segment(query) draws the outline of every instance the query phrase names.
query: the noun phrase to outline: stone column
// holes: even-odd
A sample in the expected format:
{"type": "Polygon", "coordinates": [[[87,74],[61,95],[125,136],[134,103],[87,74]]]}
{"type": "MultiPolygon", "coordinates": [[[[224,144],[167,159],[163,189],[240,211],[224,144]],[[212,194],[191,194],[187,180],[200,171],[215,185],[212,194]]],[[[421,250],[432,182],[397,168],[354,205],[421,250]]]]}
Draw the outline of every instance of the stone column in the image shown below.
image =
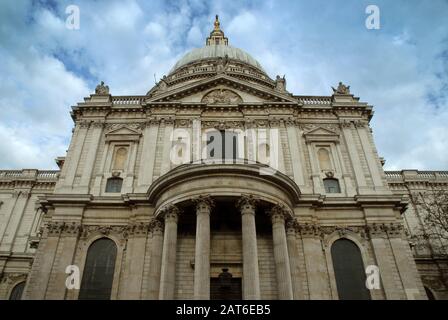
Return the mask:
{"type": "Polygon", "coordinates": [[[346,121],[341,123],[342,130],[342,134],[346,143],[347,149],[349,154],[350,160],[354,173],[357,186],[359,191],[366,189],[367,185],[363,169],[361,165],[361,161],[359,157],[358,151],[356,150],[356,146],[352,131],[353,124],[349,121],[346,121]]]}
{"type": "Polygon", "coordinates": [[[153,173],[155,161],[156,149],[158,136],[159,126],[159,122],[155,119],[151,119],[146,125],[143,135],[143,141],[142,152],[140,161],[141,165],[138,173],[137,182],[137,192],[146,192],[152,182],[153,178],[153,173]]]}
{"type": "Polygon", "coordinates": [[[23,300],[44,300],[48,284],[60,238],[60,234],[63,228],[63,222],[49,222],[46,227],[37,251],[36,254],[23,295],[23,300]]]}
{"type": "Polygon", "coordinates": [[[331,290],[329,284],[330,283],[326,261],[320,237],[320,233],[319,226],[314,224],[301,224],[299,229],[302,237],[303,248],[309,295],[310,300],[327,300],[331,299],[331,290]]]}
{"type": "Polygon", "coordinates": [[[90,123],[86,120],[76,123],[73,136],[67,155],[64,165],[61,171],[61,179],[57,183],[57,185],[55,189],[55,193],[61,193],[70,192],[73,184],[81,155],[82,150],[87,134],[90,123]]]}
{"type": "Polygon", "coordinates": [[[195,199],[196,205],[196,213],[197,217],[196,232],[195,259],[194,276],[194,299],[199,300],[203,300],[210,299],[210,215],[213,204],[213,200],[209,197],[201,197],[195,199]]]}
{"type": "Polygon", "coordinates": [[[293,298],[296,300],[303,299],[303,292],[301,282],[300,269],[299,254],[299,250],[297,244],[297,235],[296,231],[298,226],[297,221],[293,220],[289,220],[287,223],[287,242],[290,261],[291,277],[292,286],[293,294],[293,298]]]}
{"type": "MultiPolygon", "coordinates": [[[[54,300],[63,300],[67,298],[68,291],[65,284],[68,274],[65,272],[68,265],[73,265],[76,250],[81,229],[81,225],[80,221],[65,222],[61,227],[61,231],[58,245],[56,251],[55,256],[49,277],[48,284],[45,296],[45,299],[54,300]]],[[[73,208],[75,210],[82,214],[84,208],[73,208]]]]}
{"type": "Polygon", "coordinates": [[[256,199],[251,196],[242,196],[237,204],[242,216],[242,235],[243,257],[243,299],[248,300],[260,300],[260,292],[259,269],[258,263],[257,240],[256,235],[255,212],[256,199]]]}
{"type": "Polygon", "coordinates": [[[104,123],[100,122],[92,122],[90,131],[92,130],[90,141],[88,148],[88,152],[85,161],[84,166],[80,180],[79,187],[79,193],[88,193],[89,191],[90,184],[98,150],[99,143],[101,139],[104,126],[104,123]]]}
{"type": "Polygon", "coordinates": [[[285,227],[285,218],[287,214],[286,208],[276,205],[269,212],[272,223],[273,245],[276,270],[278,293],[279,300],[292,300],[293,296],[291,280],[291,274],[287,243],[285,227]]]}
{"type": "Polygon", "coordinates": [[[161,279],[162,251],[163,253],[163,223],[159,220],[155,219],[150,222],[150,230],[152,234],[151,249],[149,268],[149,275],[148,294],[147,298],[151,300],[157,300],[159,297],[159,291],[161,279]]]}
{"type": "Polygon", "coordinates": [[[174,299],[176,260],[177,238],[177,227],[179,211],[177,207],[173,205],[168,205],[167,207],[163,208],[160,214],[164,217],[165,223],[164,240],[163,244],[162,261],[160,285],[159,298],[161,300],[170,300],[174,299]]]}
{"type": "Polygon", "coordinates": [[[168,172],[171,169],[172,165],[170,157],[170,154],[172,150],[172,145],[173,141],[172,140],[171,141],[174,128],[174,120],[170,119],[168,119],[164,121],[165,126],[164,131],[162,158],[161,168],[160,175],[161,176],[168,172]]]}

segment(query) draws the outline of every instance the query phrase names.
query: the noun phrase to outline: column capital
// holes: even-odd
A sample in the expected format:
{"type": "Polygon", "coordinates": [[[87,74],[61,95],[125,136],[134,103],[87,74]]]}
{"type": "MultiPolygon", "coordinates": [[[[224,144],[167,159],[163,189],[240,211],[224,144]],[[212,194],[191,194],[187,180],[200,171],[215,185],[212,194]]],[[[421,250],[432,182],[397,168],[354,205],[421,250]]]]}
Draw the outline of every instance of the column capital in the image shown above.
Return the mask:
{"type": "Polygon", "coordinates": [[[238,200],[236,204],[237,208],[241,211],[241,214],[252,213],[250,214],[255,214],[256,205],[259,203],[259,199],[256,198],[252,195],[242,195],[240,199],[238,200]]]}
{"type": "Polygon", "coordinates": [[[297,220],[292,218],[291,218],[286,221],[286,231],[288,235],[296,235],[299,230],[299,225],[297,220]]]}
{"type": "Polygon", "coordinates": [[[149,232],[156,233],[162,233],[163,231],[164,226],[163,221],[159,220],[161,219],[153,218],[149,223],[149,224],[148,228],[149,232]]]}
{"type": "Polygon", "coordinates": [[[196,212],[197,214],[202,213],[206,213],[210,214],[210,212],[216,203],[214,201],[210,195],[201,195],[196,198],[192,199],[193,203],[195,203],[196,207],[196,212]]]}
{"type": "Polygon", "coordinates": [[[160,209],[159,214],[160,216],[164,218],[165,222],[165,223],[170,222],[176,222],[177,224],[178,218],[178,217],[181,213],[180,209],[175,205],[171,204],[169,204],[160,209]]]}
{"type": "Polygon", "coordinates": [[[267,212],[270,217],[273,224],[279,222],[284,223],[287,219],[287,218],[291,216],[290,212],[286,206],[281,204],[276,204],[267,212]]]}

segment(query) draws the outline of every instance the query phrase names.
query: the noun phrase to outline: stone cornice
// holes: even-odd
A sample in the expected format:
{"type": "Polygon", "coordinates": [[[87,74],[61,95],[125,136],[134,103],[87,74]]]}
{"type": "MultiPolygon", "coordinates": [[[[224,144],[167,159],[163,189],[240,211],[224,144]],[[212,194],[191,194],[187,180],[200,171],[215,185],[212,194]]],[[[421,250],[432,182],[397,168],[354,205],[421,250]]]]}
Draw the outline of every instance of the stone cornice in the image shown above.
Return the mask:
{"type": "Polygon", "coordinates": [[[378,223],[372,223],[361,225],[322,225],[318,223],[302,223],[297,221],[297,219],[289,219],[286,224],[287,233],[295,233],[300,234],[302,238],[318,238],[323,240],[336,233],[340,237],[342,238],[352,234],[358,235],[360,239],[368,240],[376,238],[399,238],[404,239],[404,227],[400,222],[378,223]]]}

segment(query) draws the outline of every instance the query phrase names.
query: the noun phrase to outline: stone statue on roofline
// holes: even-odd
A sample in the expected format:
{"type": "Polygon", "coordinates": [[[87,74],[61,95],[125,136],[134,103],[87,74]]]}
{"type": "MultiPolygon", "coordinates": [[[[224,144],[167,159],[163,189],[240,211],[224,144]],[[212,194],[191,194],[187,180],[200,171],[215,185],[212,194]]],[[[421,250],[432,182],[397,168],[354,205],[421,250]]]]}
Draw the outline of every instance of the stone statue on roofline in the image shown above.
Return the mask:
{"type": "Polygon", "coordinates": [[[100,81],[102,82],[96,86],[95,90],[95,94],[100,95],[108,95],[109,93],[109,87],[104,85],[104,81],[100,81]]]}
{"type": "Polygon", "coordinates": [[[226,54],[224,58],[219,56],[216,65],[216,70],[218,74],[221,73],[225,73],[230,60],[227,54],[226,54]]]}
{"type": "Polygon", "coordinates": [[[334,94],[350,94],[350,86],[347,86],[345,85],[341,82],[339,82],[339,84],[337,88],[335,89],[333,86],[332,89],[334,94]]]}
{"type": "Polygon", "coordinates": [[[286,81],[285,74],[283,77],[279,77],[281,76],[279,75],[276,76],[275,85],[275,89],[280,92],[286,92],[286,81]]]}

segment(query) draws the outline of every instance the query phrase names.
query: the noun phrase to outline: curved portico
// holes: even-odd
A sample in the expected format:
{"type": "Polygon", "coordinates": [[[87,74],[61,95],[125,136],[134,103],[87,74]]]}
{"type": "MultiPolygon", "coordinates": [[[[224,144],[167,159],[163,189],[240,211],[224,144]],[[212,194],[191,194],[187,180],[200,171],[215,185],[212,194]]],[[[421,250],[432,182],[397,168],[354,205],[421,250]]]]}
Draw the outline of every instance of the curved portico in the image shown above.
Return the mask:
{"type": "Polygon", "coordinates": [[[155,206],[155,217],[165,220],[165,231],[161,259],[162,271],[160,283],[160,299],[174,299],[175,275],[174,271],[178,233],[177,224],[181,216],[193,211],[196,220],[195,229],[194,282],[194,299],[210,299],[211,238],[213,234],[211,227],[211,216],[215,221],[224,219],[215,215],[229,215],[223,218],[231,220],[230,207],[234,208],[240,217],[237,230],[233,227],[232,232],[240,235],[242,255],[242,299],[260,299],[260,287],[259,264],[257,241],[257,221],[264,218],[262,229],[267,223],[272,233],[272,244],[278,287],[278,297],[282,299],[292,299],[291,277],[285,227],[285,221],[292,219],[292,210],[300,194],[298,187],[290,178],[278,172],[267,175],[259,174],[265,172],[266,166],[258,164],[188,164],[176,168],[154,182],[147,195],[149,199],[155,206]],[[256,221],[256,215],[263,216],[256,221]]]}

